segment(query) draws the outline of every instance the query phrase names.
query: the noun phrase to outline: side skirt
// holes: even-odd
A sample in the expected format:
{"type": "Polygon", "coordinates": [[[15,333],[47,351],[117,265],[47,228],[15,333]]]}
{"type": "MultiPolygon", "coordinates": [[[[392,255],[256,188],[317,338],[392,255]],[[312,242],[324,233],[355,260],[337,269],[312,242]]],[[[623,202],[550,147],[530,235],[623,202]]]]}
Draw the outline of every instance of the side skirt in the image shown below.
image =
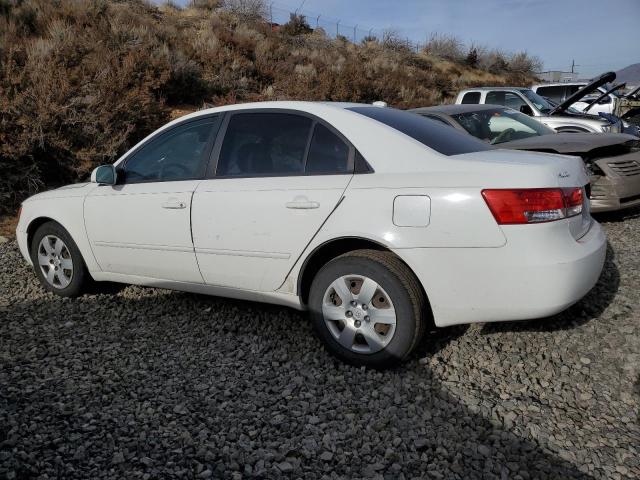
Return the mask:
{"type": "Polygon", "coordinates": [[[250,290],[243,290],[226,287],[194,283],[179,282],[148,277],[128,275],[105,272],[90,272],[95,281],[106,281],[181,291],[200,294],[216,296],[285,306],[300,310],[306,309],[297,295],[277,292],[262,292],[250,290]]]}

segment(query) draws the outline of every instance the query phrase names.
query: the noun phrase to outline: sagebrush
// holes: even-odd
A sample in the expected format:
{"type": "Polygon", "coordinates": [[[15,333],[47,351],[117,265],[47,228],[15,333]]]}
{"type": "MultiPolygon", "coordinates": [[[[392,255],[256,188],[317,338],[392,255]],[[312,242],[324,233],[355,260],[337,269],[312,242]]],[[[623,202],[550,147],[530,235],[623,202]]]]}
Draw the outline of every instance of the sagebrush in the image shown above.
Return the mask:
{"type": "Polygon", "coordinates": [[[371,36],[356,45],[343,38],[331,39],[320,29],[313,31],[301,15],[293,15],[290,24],[275,28],[264,19],[266,5],[259,0],[195,0],[188,9],[169,5],[156,6],[141,0],[0,0],[0,214],[12,210],[24,197],[40,189],[85,178],[96,165],[113,161],[134,143],[166,121],[176,107],[191,109],[234,102],[283,99],[325,100],[367,102],[382,100],[402,108],[421,106],[447,101],[460,88],[482,84],[524,83],[531,80],[531,69],[527,70],[528,55],[513,58],[518,68],[511,68],[507,57],[479,70],[485,56],[471,56],[476,65],[470,65],[466,52],[446,53],[430,47],[416,53],[390,31],[381,42],[371,36]]]}

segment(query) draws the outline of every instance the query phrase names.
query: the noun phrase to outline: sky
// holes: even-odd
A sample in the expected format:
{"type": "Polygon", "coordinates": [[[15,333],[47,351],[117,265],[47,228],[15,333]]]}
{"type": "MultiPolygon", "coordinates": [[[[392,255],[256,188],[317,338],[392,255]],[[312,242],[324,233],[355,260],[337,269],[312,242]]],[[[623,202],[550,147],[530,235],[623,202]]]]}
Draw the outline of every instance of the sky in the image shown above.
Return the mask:
{"type": "MultiPolygon", "coordinates": [[[[606,71],[617,70],[631,64],[640,62],[640,0],[272,0],[264,0],[271,5],[274,21],[281,22],[288,16],[287,11],[298,11],[306,16],[312,27],[317,23],[333,35],[338,21],[340,34],[353,37],[353,27],[357,25],[356,39],[366,35],[369,29],[378,36],[390,27],[413,42],[423,42],[435,33],[455,35],[467,44],[473,43],[510,52],[525,51],[542,59],[545,70],[570,70],[572,62],[582,78],[589,78],[606,71]]],[[[183,4],[189,0],[178,0],[183,4]]]]}

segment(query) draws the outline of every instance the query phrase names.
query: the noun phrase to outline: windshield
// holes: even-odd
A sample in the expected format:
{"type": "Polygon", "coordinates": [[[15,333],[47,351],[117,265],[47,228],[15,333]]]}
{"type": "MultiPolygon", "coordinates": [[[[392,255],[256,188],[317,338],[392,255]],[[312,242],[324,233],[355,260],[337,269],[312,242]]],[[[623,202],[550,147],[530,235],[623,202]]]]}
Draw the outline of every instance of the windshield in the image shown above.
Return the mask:
{"type": "Polygon", "coordinates": [[[432,149],[440,153],[448,156],[487,150],[491,148],[485,144],[455,129],[436,121],[428,119],[418,114],[412,113],[391,108],[384,108],[372,106],[363,106],[361,107],[352,107],[347,109],[375,120],[403,133],[432,149]]]}
{"type": "Polygon", "coordinates": [[[490,143],[495,144],[532,137],[556,133],[553,130],[528,116],[514,110],[508,109],[495,108],[490,110],[483,110],[452,115],[450,116],[463,127],[467,132],[475,137],[490,143]]]}
{"type": "Polygon", "coordinates": [[[553,108],[551,104],[547,100],[536,93],[529,89],[523,89],[519,91],[533,104],[540,112],[545,113],[550,112],[553,108]]]}

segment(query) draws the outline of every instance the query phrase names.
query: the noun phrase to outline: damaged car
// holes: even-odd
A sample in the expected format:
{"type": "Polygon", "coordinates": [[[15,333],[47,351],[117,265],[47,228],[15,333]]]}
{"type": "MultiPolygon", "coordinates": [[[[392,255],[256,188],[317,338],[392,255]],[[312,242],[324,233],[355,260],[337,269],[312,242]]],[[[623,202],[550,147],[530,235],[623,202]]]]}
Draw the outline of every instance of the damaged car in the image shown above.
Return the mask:
{"type": "Polygon", "coordinates": [[[615,80],[615,72],[610,72],[601,76],[570,97],[565,102],[555,105],[529,88],[515,87],[480,87],[461,90],[456,99],[456,104],[485,104],[498,105],[511,108],[527,115],[558,132],[579,133],[621,133],[625,128],[621,119],[612,116],[606,117],[578,112],[570,109],[571,105],[598,89],[602,85],[615,80]]]}
{"type": "MultiPolygon", "coordinates": [[[[600,86],[596,91],[574,103],[571,107],[586,113],[597,114],[612,114],[633,125],[640,126],[640,85],[626,93],[621,91],[625,86],[624,82],[608,89],[604,86],[600,86]]],[[[578,91],[586,86],[587,82],[572,82],[568,83],[554,83],[533,85],[531,89],[536,93],[558,104],[565,101],[578,91]]]]}
{"type": "Polygon", "coordinates": [[[445,105],[415,109],[412,111],[423,116],[466,132],[498,148],[522,150],[578,156],[583,159],[590,178],[590,188],[589,195],[592,212],[612,211],[640,205],[640,140],[632,135],[620,134],[556,133],[552,129],[513,109],[491,105],[445,105]]]}

